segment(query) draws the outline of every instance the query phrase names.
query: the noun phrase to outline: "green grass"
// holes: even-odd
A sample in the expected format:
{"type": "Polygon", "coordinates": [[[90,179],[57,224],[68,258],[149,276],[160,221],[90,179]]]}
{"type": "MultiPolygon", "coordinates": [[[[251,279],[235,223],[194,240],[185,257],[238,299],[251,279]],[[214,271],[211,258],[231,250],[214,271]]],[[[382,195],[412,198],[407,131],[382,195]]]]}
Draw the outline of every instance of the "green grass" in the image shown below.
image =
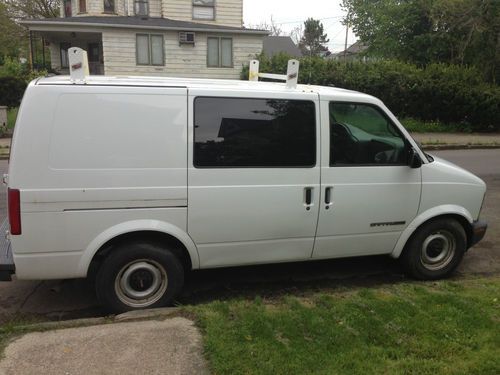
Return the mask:
{"type": "Polygon", "coordinates": [[[220,301],[188,308],[197,317],[197,321],[203,332],[206,353],[214,374],[448,374],[500,374],[500,278],[420,283],[405,283],[365,289],[348,289],[326,292],[312,292],[301,297],[290,295],[273,299],[236,300],[220,301]]]}
{"type": "Polygon", "coordinates": [[[7,318],[0,316],[0,359],[2,359],[4,350],[9,341],[14,338],[30,331],[26,328],[28,325],[40,322],[41,319],[30,316],[26,316],[22,314],[19,314],[11,318],[7,318]]]}
{"type": "Polygon", "coordinates": [[[17,118],[18,108],[12,108],[8,110],[7,117],[7,126],[9,129],[13,129],[15,124],[16,118],[17,118]]]}
{"type": "Polygon", "coordinates": [[[467,124],[450,124],[442,123],[438,121],[423,121],[412,118],[404,118],[399,120],[409,132],[422,133],[426,132],[461,133],[472,133],[472,127],[467,124]]]}

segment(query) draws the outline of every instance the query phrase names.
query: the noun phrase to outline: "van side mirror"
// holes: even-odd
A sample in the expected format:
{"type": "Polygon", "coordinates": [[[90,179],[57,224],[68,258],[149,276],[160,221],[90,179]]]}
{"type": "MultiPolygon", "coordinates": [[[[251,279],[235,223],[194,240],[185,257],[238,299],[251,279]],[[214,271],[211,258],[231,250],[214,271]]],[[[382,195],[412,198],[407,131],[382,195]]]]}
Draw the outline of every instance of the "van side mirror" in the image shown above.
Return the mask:
{"type": "Polygon", "coordinates": [[[412,147],[413,148],[410,148],[408,160],[408,166],[411,168],[416,169],[421,167],[422,163],[421,157],[420,156],[418,152],[412,147]]]}

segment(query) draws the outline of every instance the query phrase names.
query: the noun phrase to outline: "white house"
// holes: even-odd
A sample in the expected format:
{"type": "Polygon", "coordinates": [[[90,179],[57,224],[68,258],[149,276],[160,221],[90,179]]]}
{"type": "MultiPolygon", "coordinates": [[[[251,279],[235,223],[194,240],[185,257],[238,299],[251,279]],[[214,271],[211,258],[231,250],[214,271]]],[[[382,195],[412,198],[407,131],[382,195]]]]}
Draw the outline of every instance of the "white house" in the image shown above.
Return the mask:
{"type": "Polygon", "coordinates": [[[61,7],[61,18],[29,19],[21,21],[30,31],[42,37],[50,47],[52,69],[62,73],[68,73],[67,49],[72,46],[80,47],[87,50],[91,74],[122,75],[147,75],[219,78],[238,78],[242,67],[254,56],[262,51],[263,38],[267,35],[268,31],[243,28],[243,0],[63,0],[61,7]]]}

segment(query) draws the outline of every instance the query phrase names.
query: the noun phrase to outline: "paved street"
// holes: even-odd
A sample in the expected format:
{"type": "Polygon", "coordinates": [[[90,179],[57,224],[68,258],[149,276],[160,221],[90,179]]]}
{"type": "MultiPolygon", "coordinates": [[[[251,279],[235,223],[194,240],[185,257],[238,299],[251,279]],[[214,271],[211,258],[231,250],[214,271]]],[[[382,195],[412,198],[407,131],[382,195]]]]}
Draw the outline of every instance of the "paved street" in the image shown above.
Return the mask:
{"type": "MultiPolygon", "coordinates": [[[[370,257],[301,263],[200,271],[188,275],[187,286],[180,299],[180,303],[194,303],[232,296],[246,296],[276,294],[292,291],[299,294],[303,290],[309,288],[320,288],[341,285],[373,285],[374,283],[395,282],[404,278],[397,262],[387,257],[370,257]]],[[[68,280],[66,281],[16,281],[9,283],[0,283],[0,323],[16,315],[38,316],[55,320],[102,315],[97,306],[92,288],[86,280],[68,280]]],[[[467,254],[459,270],[459,275],[492,274],[500,274],[500,149],[489,150],[460,150],[433,152],[431,153],[449,160],[479,175],[488,183],[488,191],[481,217],[489,222],[489,229],[483,241],[467,254]]],[[[1,187],[2,197],[0,201],[0,217],[6,217],[5,188],[1,187]]],[[[1,160],[0,170],[3,174],[7,168],[7,161],[1,160]]]]}

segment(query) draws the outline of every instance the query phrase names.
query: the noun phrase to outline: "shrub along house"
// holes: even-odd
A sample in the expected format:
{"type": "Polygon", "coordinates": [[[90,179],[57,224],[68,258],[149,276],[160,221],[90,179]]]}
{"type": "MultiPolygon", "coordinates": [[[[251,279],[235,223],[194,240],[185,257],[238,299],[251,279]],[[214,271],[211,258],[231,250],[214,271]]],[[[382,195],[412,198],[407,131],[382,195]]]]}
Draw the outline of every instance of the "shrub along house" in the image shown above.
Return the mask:
{"type": "Polygon", "coordinates": [[[43,38],[50,49],[52,68],[61,73],[68,73],[67,49],[73,45],[87,50],[91,74],[122,75],[152,75],[190,77],[225,78],[239,78],[242,66],[262,50],[263,39],[269,32],[243,28],[243,0],[63,0],[61,6],[61,18],[27,19],[20,22],[30,30],[30,36],[34,33],[43,38]]]}

